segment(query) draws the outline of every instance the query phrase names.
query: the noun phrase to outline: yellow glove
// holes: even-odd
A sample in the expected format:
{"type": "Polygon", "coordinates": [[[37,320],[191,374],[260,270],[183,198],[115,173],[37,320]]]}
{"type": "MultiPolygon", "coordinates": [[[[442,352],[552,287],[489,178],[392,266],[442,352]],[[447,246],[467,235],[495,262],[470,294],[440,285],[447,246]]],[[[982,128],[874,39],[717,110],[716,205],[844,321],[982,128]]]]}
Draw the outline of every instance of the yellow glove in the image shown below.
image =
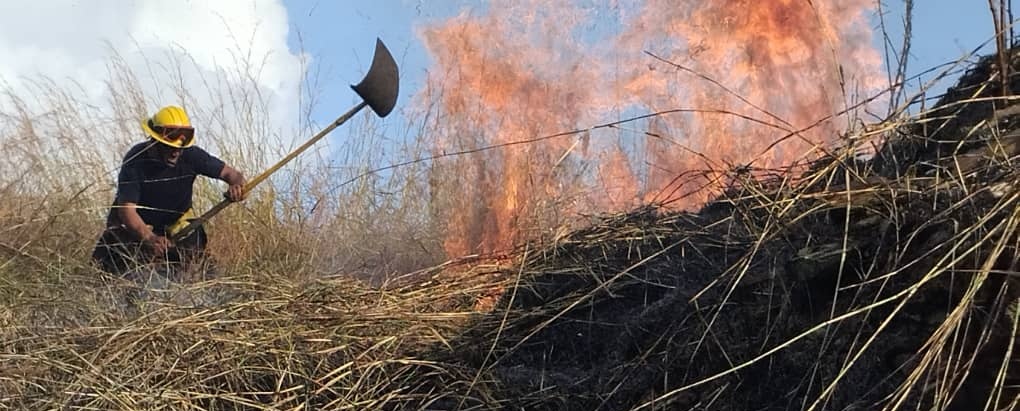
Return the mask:
{"type": "Polygon", "coordinates": [[[173,237],[177,233],[186,227],[192,220],[197,219],[192,209],[190,208],[182,214],[178,220],[168,227],[167,232],[167,237],[173,237]]]}

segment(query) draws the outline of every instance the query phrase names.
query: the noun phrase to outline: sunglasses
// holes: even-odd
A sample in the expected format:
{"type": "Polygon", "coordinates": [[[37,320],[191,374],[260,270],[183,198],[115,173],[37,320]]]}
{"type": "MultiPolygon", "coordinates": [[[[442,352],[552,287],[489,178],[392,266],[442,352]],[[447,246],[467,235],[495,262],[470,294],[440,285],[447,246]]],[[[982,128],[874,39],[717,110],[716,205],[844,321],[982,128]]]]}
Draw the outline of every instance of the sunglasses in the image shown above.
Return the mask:
{"type": "Polygon", "coordinates": [[[177,144],[183,147],[189,145],[194,138],[195,131],[193,127],[179,127],[175,126],[167,127],[156,125],[150,120],[149,126],[152,130],[161,135],[164,139],[173,144],[177,144]]]}

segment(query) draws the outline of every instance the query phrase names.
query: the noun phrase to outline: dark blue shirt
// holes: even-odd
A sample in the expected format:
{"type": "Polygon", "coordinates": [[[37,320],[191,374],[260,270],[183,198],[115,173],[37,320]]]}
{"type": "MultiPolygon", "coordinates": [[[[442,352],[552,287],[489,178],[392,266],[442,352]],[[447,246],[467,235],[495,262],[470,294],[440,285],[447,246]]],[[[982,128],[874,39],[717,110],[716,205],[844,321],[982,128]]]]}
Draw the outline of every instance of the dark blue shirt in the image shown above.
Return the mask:
{"type": "Polygon", "coordinates": [[[116,207],[126,203],[136,203],[139,215],[146,224],[151,225],[156,232],[162,232],[192,206],[193,184],[198,174],[217,179],[226,163],[196,146],[183,149],[175,165],[171,166],[158,156],[156,149],[151,141],[138,144],[130,149],[125,156],[119,173],[116,197],[108,217],[108,222],[111,226],[121,224],[116,213],[116,207]]]}

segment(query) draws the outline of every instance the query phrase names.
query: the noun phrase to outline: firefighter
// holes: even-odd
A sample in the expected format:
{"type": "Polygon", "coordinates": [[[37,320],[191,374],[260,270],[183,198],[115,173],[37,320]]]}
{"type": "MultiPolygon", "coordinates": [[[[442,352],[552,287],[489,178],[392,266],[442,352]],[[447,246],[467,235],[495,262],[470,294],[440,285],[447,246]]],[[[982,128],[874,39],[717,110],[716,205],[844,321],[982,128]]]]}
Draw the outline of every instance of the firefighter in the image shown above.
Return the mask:
{"type": "Polygon", "coordinates": [[[193,263],[204,260],[207,238],[205,230],[201,227],[176,244],[171,241],[171,234],[184,225],[194,216],[192,210],[193,184],[199,175],[222,180],[230,186],[224,195],[231,201],[241,201],[246,197],[243,189],[246,180],[243,174],[223,161],[195,145],[195,130],[185,110],[177,106],[165,106],[152,116],[141,121],[141,127],[149,139],[131,147],[125,155],[117,178],[116,195],[106,220],[106,228],[98,240],[92,257],[104,271],[121,276],[131,273],[139,265],[155,263],[169,269],[163,271],[170,281],[181,281],[180,274],[193,263]]]}

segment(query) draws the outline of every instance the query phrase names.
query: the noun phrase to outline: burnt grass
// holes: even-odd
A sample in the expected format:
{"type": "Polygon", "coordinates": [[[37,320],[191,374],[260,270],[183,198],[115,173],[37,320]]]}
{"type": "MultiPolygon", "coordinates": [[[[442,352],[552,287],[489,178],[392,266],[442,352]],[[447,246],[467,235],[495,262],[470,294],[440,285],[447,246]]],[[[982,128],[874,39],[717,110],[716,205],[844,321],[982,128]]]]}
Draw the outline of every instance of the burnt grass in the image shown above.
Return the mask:
{"type": "MultiPolygon", "coordinates": [[[[1012,188],[1016,186],[1017,120],[1004,101],[990,98],[1003,95],[989,56],[976,63],[929,113],[897,125],[876,156],[866,161],[837,156],[818,160],[796,185],[777,180],[743,179],[698,212],[672,212],[653,206],[604,217],[552,245],[522,253],[520,264],[503,274],[518,285],[507,289],[495,310],[446,348],[427,354],[453,365],[478,371],[470,387],[456,403],[436,402],[427,409],[478,408],[562,410],[696,409],[703,410],[881,409],[901,401],[903,408],[969,410],[985,407],[1013,336],[1008,306],[1018,295],[1015,227],[1001,225],[1018,211],[1012,188]]],[[[999,397],[999,409],[1008,409],[1018,393],[1017,362],[1013,360],[999,397]]],[[[1020,90],[1020,76],[1011,76],[1012,94],[1020,90]]]]}
{"type": "MultiPolygon", "coordinates": [[[[301,258],[270,255],[255,260],[237,276],[183,287],[181,291],[147,302],[138,313],[123,312],[109,299],[136,288],[117,279],[56,271],[0,294],[0,409],[145,409],[264,410],[268,409],[463,410],[1015,410],[1020,408],[1020,345],[1016,334],[1020,305],[1017,251],[1020,222],[1020,104],[1002,95],[1020,93],[1020,76],[1011,74],[1004,94],[992,55],[979,59],[928,113],[868,126],[874,136],[847,140],[847,146],[796,170],[733,169],[721,194],[696,212],[676,212],[653,204],[621,214],[593,217],[586,227],[549,242],[528,245],[504,260],[453,262],[413,273],[380,289],[345,276],[297,280],[276,273],[302,273],[301,258]],[[234,297],[221,305],[178,300],[226,290],[234,297]],[[881,143],[872,159],[855,158],[852,144],[881,143]],[[502,289],[493,309],[480,309],[493,290],[502,289]]],[[[42,260],[30,254],[7,255],[8,272],[36,276],[42,260]]],[[[1013,74],[1020,71],[1020,51],[1009,54],[1013,74]]]]}

